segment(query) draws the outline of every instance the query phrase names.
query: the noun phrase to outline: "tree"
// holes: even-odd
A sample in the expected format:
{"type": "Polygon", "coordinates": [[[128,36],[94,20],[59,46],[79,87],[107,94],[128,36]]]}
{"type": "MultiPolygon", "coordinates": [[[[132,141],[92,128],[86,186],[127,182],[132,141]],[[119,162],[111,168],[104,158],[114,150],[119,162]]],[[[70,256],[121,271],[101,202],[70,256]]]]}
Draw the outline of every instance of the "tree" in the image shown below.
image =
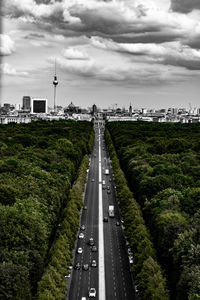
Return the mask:
{"type": "Polygon", "coordinates": [[[163,278],[161,270],[159,266],[154,259],[150,256],[145,260],[141,272],[138,274],[137,279],[138,286],[139,292],[144,300],[168,300],[169,298],[169,293],[166,284],[166,280],[163,278]]]}
{"type": "Polygon", "coordinates": [[[27,268],[19,265],[17,265],[10,263],[2,263],[4,264],[0,264],[0,299],[4,300],[8,299],[9,300],[26,300],[31,299],[31,293],[29,281],[29,273],[27,268]]]}
{"type": "Polygon", "coordinates": [[[198,210],[200,206],[200,188],[187,188],[184,193],[184,197],[182,201],[182,209],[188,213],[192,216],[198,210]]]}
{"type": "Polygon", "coordinates": [[[4,205],[10,205],[14,204],[17,198],[20,194],[18,190],[10,185],[4,184],[0,184],[0,203],[4,205]]]}

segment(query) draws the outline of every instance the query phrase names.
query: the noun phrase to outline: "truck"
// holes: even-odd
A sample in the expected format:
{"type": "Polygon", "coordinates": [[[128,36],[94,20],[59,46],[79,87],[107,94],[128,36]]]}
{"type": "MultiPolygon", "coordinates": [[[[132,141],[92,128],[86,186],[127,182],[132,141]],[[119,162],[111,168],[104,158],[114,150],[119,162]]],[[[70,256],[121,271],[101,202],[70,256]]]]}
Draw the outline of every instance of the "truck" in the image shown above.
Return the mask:
{"type": "Polygon", "coordinates": [[[109,205],[109,210],[108,211],[109,217],[114,217],[114,206],[113,205],[109,205]]]}
{"type": "Polygon", "coordinates": [[[109,169],[105,169],[105,175],[109,175],[109,169]]]}

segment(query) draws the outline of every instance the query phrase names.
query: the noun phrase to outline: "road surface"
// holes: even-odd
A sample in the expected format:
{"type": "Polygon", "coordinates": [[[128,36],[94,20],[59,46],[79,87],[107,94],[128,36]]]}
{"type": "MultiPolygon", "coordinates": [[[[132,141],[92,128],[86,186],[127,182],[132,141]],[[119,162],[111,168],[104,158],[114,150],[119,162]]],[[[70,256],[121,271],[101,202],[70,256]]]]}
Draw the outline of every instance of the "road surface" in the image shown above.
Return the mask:
{"type": "Polygon", "coordinates": [[[74,265],[80,264],[80,269],[73,269],[71,274],[70,285],[68,295],[68,300],[78,300],[84,297],[88,298],[89,289],[93,286],[96,290],[96,299],[103,300],[136,300],[135,291],[131,275],[126,243],[121,224],[116,226],[116,222],[121,220],[115,196],[115,185],[110,160],[106,150],[105,143],[103,137],[103,127],[99,125],[95,127],[95,141],[93,151],[91,156],[90,165],[84,200],[84,206],[81,215],[81,220],[80,225],[85,225],[85,230],[79,230],[84,233],[84,238],[77,238],[74,261],[74,265]],[[111,219],[108,215],[108,205],[114,205],[115,209],[115,217],[111,219]],[[97,248],[97,252],[93,252],[91,246],[87,243],[92,236],[94,243],[97,248]],[[96,260],[98,267],[91,267],[92,260],[96,260]],[[83,270],[82,267],[85,264],[89,264],[89,270],[83,270]],[[82,254],[77,253],[77,249],[81,247],[83,250],[82,254]],[[109,169],[109,175],[105,175],[105,169],[109,169]],[[108,221],[103,223],[103,217],[107,217],[108,221]],[[101,186],[104,179],[105,185],[101,186]]]}

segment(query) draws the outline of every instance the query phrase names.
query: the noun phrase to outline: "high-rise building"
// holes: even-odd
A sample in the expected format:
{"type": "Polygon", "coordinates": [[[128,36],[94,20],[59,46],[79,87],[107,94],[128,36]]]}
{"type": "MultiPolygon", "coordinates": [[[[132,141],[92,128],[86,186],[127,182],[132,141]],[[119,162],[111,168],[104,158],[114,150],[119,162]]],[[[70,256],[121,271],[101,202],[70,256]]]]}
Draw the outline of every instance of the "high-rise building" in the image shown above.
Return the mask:
{"type": "Polygon", "coordinates": [[[47,99],[33,98],[31,100],[31,113],[47,113],[48,104],[48,100],[47,99]]]}
{"type": "Polygon", "coordinates": [[[56,72],[56,59],[55,62],[55,71],[53,83],[54,87],[54,113],[56,113],[56,88],[58,84],[58,82],[56,72]]]}
{"type": "Polygon", "coordinates": [[[30,111],[31,109],[31,97],[29,96],[23,96],[23,101],[22,108],[23,110],[30,111]]]}
{"type": "Polygon", "coordinates": [[[93,115],[97,113],[97,106],[94,104],[93,103],[92,110],[92,115],[93,115]]]}
{"type": "Polygon", "coordinates": [[[3,108],[7,111],[11,110],[10,109],[11,104],[9,103],[4,103],[3,108]]]}
{"type": "Polygon", "coordinates": [[[132,107],[131,103],[130,102],[129,111],[129,115],[132,116],[132,110],[133,112],[132,107]]]}

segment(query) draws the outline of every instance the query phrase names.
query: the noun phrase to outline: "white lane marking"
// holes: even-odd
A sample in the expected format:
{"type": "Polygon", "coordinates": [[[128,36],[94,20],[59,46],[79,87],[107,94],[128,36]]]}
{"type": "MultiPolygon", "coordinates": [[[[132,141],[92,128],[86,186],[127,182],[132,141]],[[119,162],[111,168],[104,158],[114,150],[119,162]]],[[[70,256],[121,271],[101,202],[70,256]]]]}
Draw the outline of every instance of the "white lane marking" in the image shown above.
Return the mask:
{"type": "MultiPolygon", "coordinates": [[[[102,176],[101,167],[102,169],[101,160],[101,139],[99,138],[99,227],[99,258],[99,298],[100,300],[104,300],[106,299],[105,294],[105,278],[104,259],[104,242],[103,223],[103,210],[102,191],[102,176]]],[[[100,137],[100,128],[99,130],[99,135],[100,137]]]]}

